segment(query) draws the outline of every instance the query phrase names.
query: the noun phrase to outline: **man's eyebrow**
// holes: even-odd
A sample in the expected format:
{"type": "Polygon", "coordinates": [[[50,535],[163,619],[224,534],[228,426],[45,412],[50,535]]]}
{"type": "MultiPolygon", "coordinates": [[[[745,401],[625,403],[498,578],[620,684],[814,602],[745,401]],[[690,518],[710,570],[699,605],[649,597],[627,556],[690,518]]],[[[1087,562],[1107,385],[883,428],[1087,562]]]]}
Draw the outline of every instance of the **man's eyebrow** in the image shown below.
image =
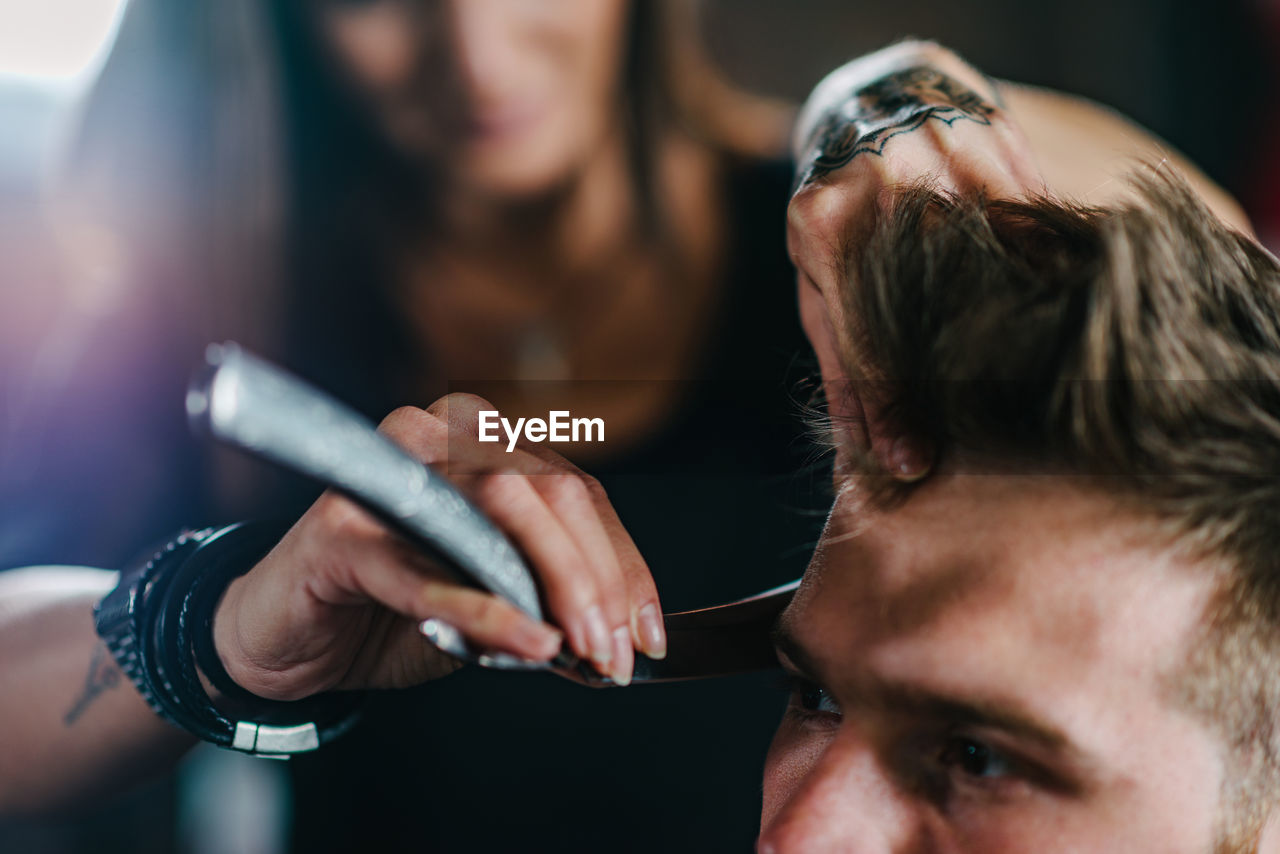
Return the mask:
{"type": "MultiPolygon", "coordinates": [[[[859,686],[859,703],[865,708],[876,708],[917,718],[944,721],[950,724],[987,727],[1000,730],[1018,738],[1065,755],[1085,768],[1096,764],[1062,730],[1011,702],[980,697],[957,697],[944,694],[922,686],[885,679],[872,675],[861,675],[856,680],[859,686]]],[[[802,675],[822,683],[823,669],[780,617],[772,632],[775,648],[802,675]]]]}
{"type": "Polygon", "coordinates": [[[784,621],[785,611],[775,623],[770,633],[774,647],[783,656],[803,675],[817,679],[820,670],[816,662],[795,637],[784,621]]]}

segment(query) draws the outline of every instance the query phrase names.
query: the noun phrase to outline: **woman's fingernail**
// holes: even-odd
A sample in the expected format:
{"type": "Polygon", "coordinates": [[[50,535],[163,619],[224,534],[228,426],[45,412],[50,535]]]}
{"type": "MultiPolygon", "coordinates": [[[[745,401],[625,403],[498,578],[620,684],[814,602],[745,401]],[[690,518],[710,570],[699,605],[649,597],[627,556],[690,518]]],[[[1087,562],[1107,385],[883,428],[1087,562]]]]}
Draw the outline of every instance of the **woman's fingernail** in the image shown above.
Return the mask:
{"type": "Polygon", "coordinates": [[[642,607],[637,614],[638,631],[644,653],[652,659],[661,659],[666,656],[667,648],[666,636],[663,623],[654,604],[650,603],[642,607]]]}
{"type": "Polygon", "coordinates": [[[558,631],[544,623],[531,621],[520,621],[518,632],[519,637],[518,642],[527,655],[535,660],[547,660],[553,657],[561,648],[563,643],[563,635],[558,631]]]}
{"type": "Polygon", "coordinates": [[[634,655],[630,631],[628,627],[619,627],[613,631],[613,667],[611,671],[611,675],[615,683],[624,687],[631,684],[634,666],[634,655]]]}
{"type": "Polygon", "coordinates": [[[611,638],[600,606],[592,605],[583,615],[582,620],[591,659],[598,664],[603,665],[608,663],[612,658],[613,653],[611,638]]]}

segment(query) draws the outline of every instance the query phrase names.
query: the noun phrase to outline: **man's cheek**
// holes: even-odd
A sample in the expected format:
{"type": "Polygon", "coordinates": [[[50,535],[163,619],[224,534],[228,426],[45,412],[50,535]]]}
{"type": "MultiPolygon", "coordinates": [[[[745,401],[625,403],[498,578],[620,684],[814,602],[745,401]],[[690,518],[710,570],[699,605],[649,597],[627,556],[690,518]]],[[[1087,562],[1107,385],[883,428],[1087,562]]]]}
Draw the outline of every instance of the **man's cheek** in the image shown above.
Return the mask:
{"type": "Polygon", "coordinates": [[[805,732],[788,717],[784,717],[777,730],[767,755],[764,772],[761,829],[769,827],[779,812],[791,799],[821,757],[826,741],[813,738],[813,734],[805,732]]]}

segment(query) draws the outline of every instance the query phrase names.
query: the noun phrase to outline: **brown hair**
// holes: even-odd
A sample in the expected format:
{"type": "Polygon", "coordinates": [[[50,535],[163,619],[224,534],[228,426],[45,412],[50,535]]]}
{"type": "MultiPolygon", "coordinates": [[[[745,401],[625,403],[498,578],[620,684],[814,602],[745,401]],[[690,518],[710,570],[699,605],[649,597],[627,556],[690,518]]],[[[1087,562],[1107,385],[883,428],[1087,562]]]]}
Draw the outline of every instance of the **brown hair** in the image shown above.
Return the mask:
{"type": "MultiPolygon", "coordinates": [[[[267,355],[284,358],[283,331],[318,324],[312,362],[366,362],[348,373],[363,378],[401,362],[402,353],[390,353],[370,364],[368,352],[398,341],[400,336],[382,334],[329,357],[337,342],[346,342],[350,316],[375,315],[381,331],[396,331],[399,315],[381,292],[391,258],[406,239],[420,240],[434,221],[431,170],[404,162],[334,75],[322,54],[311,5],[290,0],[194,0],[177,4],[155,0],[130,0],[112,50],[83,107],[63,163],[57,218],[75,257],[106,241],[123,260],[121,277],[137,303],[162,301],[170,308],[166,323],[186,322],[185,338],[197,351],[207,340],[235,336],[267,355]]],[[[721,151],[783,153],[790,113],[727,87],[700,49],[693,5],[686,0],[631,0],[617,97],[638,205],[653,240],[661,241],[667,201],[654,193],[656,139],[675,127],[721,151]]]]}
{"type": "MultiPolygon", "coordinates": [[[[1222,850],[1237,850],[1256,835],[1280,792],[1280,451],[1280,263],[1253,241],[1222,226],[1182,179],[1155,171],[1130,179],[1138,197],[1128,205],[1107,211],[1049,199],[1001,201],[943,195],[919,185],[898,192],[847,260],[846,316],[856,319],[843,359],[848,376],[873,382],[894,428],[934,449],[935,462],[970,471],[988,466],[1079,474],[1157,518],[1200,554],[1227,559],[1233,570],[1207,616],[1205,641],[1176,686],[1179,698],[1213,722],[1230,748],[1222,850]]],[[[871,494],[881,501],[903,500],[911,486],[876,476],[871,494]]]]}
{"type": "MultiPolygon", "coordinates": [[[[44,408],[109,388],[117,402],[101,407],[131,422],[114,431],[155,458],[152,432],[166,442],[185,433],[180,406],[162,409],[163,402],[180,400],[187,372],[208,342],[230,338],[307,376],[372,418],[423,395],[427,354],[402,305],[405,253],[437,233],[440,164],[408,163],[329,62],[316,24],[321,3],[297,0],[129,0],[112,49],[81,108],[62,155],[52,216],[67,265],[53,330],[41,336],[39,372],[30,382],[44,408]],[[143,405],[158,411],[154,418],[141,416],[143,405]]],[[[630,0],[614,103],[625,137],[641,247],[669,268],[673,284],[696,272],[671,230],[671,200],[657,180],[659,143],[679,131],[728,158],[755,145],[785,152],[786,115],[726,89],[701,52],[690,0],[630,0]],[[747,136],[747,124],[762,128],[761,135],[747,136]],[[772,123],[748,122],[767,113],[772,123]]],[[[122,495],[159,495],[161,481],[214,482],[215,508],[256,506],[245,494],[270,476],[231,457],[179,476],[169,463],[132,467],[138,483],[117,488],[122,495]]],[[[440,2],[422,3],[424,17],[439,13],[440,2]]],[[[160,516],[135,508],[136,518],[160,516]]]]}

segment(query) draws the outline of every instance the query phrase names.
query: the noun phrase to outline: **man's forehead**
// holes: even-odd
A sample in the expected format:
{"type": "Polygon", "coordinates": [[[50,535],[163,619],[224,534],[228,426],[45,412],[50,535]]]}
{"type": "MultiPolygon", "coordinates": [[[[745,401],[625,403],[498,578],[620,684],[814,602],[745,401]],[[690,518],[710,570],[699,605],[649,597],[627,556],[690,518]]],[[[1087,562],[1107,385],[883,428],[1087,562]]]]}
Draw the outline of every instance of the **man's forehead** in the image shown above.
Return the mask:
{"type": "Polygon", "coordinates": [[[963,658],[1002,660],[1012,669],[1058,660],[1078,671],[1109,663],[1152,668],[1187,641],[1191,627],[1198,624],[1212,584],[1211,574],[1156,537],[1154,526],[1095,491],[1080,488],[1066,478],[995,475],[947,475],[925,485],[902,506],[892,510],[853,510],[839,501],[805,580],[783,625],[834,668],[871,658],[924,668],[960,663],[963,658]]]}
{"type": "Polygon", "coordinates": [[[1170,741],[1203,734],[1203,722],[1186,713],[1170,695],[1167,678],[1185,659],[1212,587],[1210,575],[1168,547],[1156,545],[1141,518],[1127,518],[1110,500],[1066,487],[985,476],[925,487],[898,510],[865,514],[860,525],[835,517],[797,595],[779,623],[780,652],[796,667],[836,696],[847,714],[868,714],[899,726],[911,721],[990,726],[1018,740],[1073,758],[1074,767],[1094,769],[1084,776],[1103,788],[1137,785],[1170,741]]]}

